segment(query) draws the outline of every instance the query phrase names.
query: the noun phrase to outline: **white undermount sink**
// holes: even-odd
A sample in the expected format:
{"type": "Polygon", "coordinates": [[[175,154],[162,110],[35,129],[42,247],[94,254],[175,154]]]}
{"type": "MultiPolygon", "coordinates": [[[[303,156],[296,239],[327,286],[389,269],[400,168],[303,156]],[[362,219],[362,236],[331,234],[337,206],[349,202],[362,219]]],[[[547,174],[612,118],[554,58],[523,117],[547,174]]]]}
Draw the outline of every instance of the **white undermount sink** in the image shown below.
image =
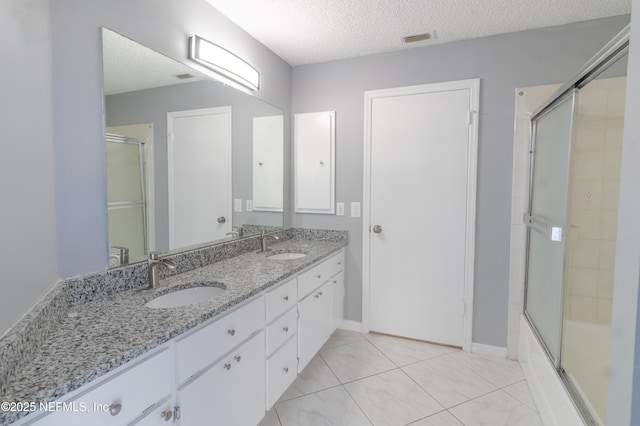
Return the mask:
{"type": "Polygon", "coordinates": [[[205,286],[199,286],[175,291],[155,298],[146,303],[145,306],[149,308],[174,308],[193,304],[211,299],[220,295],[226,291],[225,289],[219,287],[205,286]]]}
{"type": "Polygon", "coordinates": [[[289,260],[298,259],[306,256],[306,254],[302,253],[288,252],[284,252],[286,253],[279,253],[267,256],[267,259],[274,260],[289,260]]]}

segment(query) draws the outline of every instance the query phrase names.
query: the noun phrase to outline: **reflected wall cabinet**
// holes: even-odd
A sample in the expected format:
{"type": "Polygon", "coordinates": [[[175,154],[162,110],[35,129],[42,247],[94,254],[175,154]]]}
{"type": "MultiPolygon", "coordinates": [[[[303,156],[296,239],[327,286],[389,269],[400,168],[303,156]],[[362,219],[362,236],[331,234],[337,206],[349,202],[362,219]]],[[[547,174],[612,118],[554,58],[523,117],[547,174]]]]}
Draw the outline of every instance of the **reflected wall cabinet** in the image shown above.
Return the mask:
{"type": "Polygon", "coordinates": [[[277,116],[255,117],[253,122],[253,211],[264,211],[283,212],[283,137],[284,123],[282,114],[277,116]]]}
{"type": "Polygon", "coordinates": [[[296,114],[294,118],[294,138],[295,142],[294,151],[295,183],[295,213],[304,213],[334,214],[335,198],[335,111],[296,114]]]}

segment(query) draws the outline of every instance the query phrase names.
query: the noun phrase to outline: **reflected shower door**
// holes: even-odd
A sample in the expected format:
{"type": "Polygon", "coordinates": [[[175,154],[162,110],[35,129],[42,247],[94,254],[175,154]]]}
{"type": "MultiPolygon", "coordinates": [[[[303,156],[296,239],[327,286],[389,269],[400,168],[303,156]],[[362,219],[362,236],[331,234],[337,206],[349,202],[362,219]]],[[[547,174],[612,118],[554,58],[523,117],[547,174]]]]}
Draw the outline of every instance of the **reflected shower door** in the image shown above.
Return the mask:
{"type": "Polygon", "coordinates": [[[572,132],[575,92],[572,92],[552,108],[532,120],[532,165],[531,188],[529,212],[525,219],[528,229],[528,258],[526,280],[526,297],[525,312],[533,326],[539,335],[555,365],[558,366],[560,350],[560,335],[562,315],[563,280],[563,231],[565,226],[569,168],[569,160],[572,132]]]}
{"type": "Polygon", "coordinates": [[[146,252],[146,234],[144,178],[142,155],[143,146],[141,142],[137,140],[108,134],[106,138],[106,158],[108,205],[108,223],[110,255],[110,266],[116,266],[126,263],[125,259],[120,259],[113,254],[121,247],[127,249],[129,259],[141,258],[146,252]]]}

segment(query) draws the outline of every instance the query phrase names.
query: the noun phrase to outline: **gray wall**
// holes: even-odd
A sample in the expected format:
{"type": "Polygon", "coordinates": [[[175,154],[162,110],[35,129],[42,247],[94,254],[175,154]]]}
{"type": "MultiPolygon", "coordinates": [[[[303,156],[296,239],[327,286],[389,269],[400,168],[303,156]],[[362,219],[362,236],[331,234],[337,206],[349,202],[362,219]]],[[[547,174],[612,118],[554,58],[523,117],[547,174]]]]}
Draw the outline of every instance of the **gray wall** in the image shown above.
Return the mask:
{"type": "Polygon", "coordinates": [[[640,425],[640,316],[638,312],[640,275],[640,199],[638,195],[638,184],[640,180],[640,123],[637,119],[640,115],[640,44],[640,5],[640,0],[633,0],[633,7],[630,50],[627,73],[627,82],[625,119],[618,215],[618,225],[611,334],[612,344],[610,368],[609,401],[607,425],[640,425]]]}
{"type": "MultiPolygon", "coordinates": [[[[473,342],[505,347],[507,339],[507,326],[512,155],[515,91],[517,87],[563,82],[569,78],[630,20],[628,15],[576,24],[522,32],[403,51],[293,68],[293,113],[336,110],[337,202],[362,201],[362,180],[364,91],[386,88],[481,77],[476,235],[476,245],[473,342]]],[[[292,220],[295,226],[349,229],[350,243],[347,254],[345,317],[350,320],[361,321],[362,253],[362,220],[346,217],[295,214],[292,220]]]]}
{"type": "MultiPolygon", "coordinates": [[[[156,251],[168,251],[169,245],[167,131],[167,112],[222,106],[232,106],[233,168],[233,198],[252,199],[253,117],[281,115],[282,111],[264,102],[216,81],[204,81],[107,96],[105,100],[106,125],[111,126],[144,123],[154,123],[154,140],[156,231],[156,251]]],[[[233,225],[256,224],[282,226],[282,213],[262,212],[233,213],[233,225]]]]}
{"type": "Polygon", "coordinates": [[[254,95],[285,111],[285,148],[290,146],[291,67],[213,8],[203,0],[160,1],[154,0],[57,0],[51,3],[51,24],[53,40],[53,106],[55,111],[53,135],[55,150],[58,267],[60,276],[64,277],[104,270],[107,266],[107,231],[104,137],[103,119],[101,26],[104,26],[181,62],[187,63],[187,40],[190,35],[197,34],[230,49],[256,67],[261,73],[261,90],[254,95]]]}
{"type": "Polygon", "coordinates": [[[0,39],[2,62],[0,69],[1,94],[0,101],[0,123],[3,151],[0,157],[0,198],[2,202],[2,211],[0,223],[0,269],[2,273],[0,304],[0,336],[33,305],[57,280],[56,240],[55,227],[54,169],[52,127],[51,43],[49,5],[47,1],[35,0],[1,0],[0,5],[0,39]]]}

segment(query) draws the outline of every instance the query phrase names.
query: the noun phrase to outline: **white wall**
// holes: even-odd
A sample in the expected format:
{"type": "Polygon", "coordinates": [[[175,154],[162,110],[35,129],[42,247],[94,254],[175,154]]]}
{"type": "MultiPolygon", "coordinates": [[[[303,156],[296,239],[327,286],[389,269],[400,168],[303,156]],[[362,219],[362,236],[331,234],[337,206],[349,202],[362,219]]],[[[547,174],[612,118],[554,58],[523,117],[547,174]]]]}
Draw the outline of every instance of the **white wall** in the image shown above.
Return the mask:
{"type": "Polygon", "coordinates": [[[0,71],[0,129],[2,133],[2,152],[0,156],[0,197],[2,208],[0,215],[0,270],[2,274],[0,289],[0,336],[33,305],[57,279],[55,217],[53,139],[52,140],[51,47],[49,3],[44,0],[1,0],[0,5],[0,49],[2,60],[0,71]]]}
{"type": "MultiPolygon", "coordinates": [[[[481,77],[476,245],[473,342],[506,347],[508,298],[511,185],[515,88],[567,81],[607,42],[628,23],[628,15],[550,28],[507,34],[392,53],[357,58],[293,68],[293,113],[336,110],[337,202],[362,201],[363,92],[369,90],[481,77]]],[[[362,221],[348,217],[297,214],[292,218],[295,226],[349,229],[350,242],[347,252],[345,316],[350,320],[360,321],[362,301],[361,291],[362,221]]],[[[409,203],[397,208],[411,208],[409,203]]]]}
{"type": "Polygon", "coordinates": [[[638,304],[640,277],[640,198],[637,193],[640,176],[640,121],[636,118],[640,117],[640,0],[632,0],[631,40],[627,76],[627,89],[621,171],[621,178],[618,213],[618,225],[613,300],[611,374],[609,389],[608,425],[633,425],[640,424],[640,328],[640,318],[638,310],[638,304]]]}

